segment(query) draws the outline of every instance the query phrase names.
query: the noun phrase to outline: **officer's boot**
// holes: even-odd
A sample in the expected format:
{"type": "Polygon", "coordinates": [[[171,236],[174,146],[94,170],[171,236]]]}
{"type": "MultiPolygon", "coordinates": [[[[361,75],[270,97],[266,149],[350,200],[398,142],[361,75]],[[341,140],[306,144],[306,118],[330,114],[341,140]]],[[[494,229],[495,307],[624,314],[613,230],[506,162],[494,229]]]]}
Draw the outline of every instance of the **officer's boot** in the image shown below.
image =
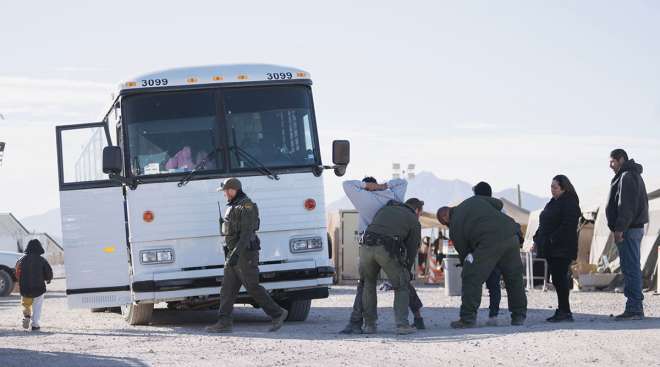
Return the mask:
{"type": "Polygon", "coordinates": [[[396,334],[399,335],[407,335],[415,333],[417,330],[416,328],[407,324],[403,324],[401,325],[397,325],[396,330],[396,334]]]}
{"type": "Polygon", "coordinates": [[[271,328],[269,329],[270,333],[278,330],[283,326],[284,322],[288,316],[288,312],[286,309],[282,309],[282,313],[280,316],[273,319],[271,328]]]}
{"type": "Polygon", "coordinates": [[[460,319],[456,321],[450,323],[451,328],[456,329],[462,329],[473,328],[477,327],[477,325],[475,321],[467,321],[463,319],[460,319]]]}
{"type": "Polygon", "coordinates": [[[361,332],[364,334],[376,334],[377,332],[377,326],[374,324],[366,324],[363,331],[361,332]]]}
{"type": "Polygon", "coordinates": [[[363,330],[362,329],[362,325],[361,321],[360,323],[349,322],[346,326],[346,327],[339,332],[342,334],[362,334],[363,330]]]}
{"type": "Polygon", "coordinates": [[[232,326],[232,322],[230,321],[219,320],[218,322],[212,325],[205,328],[206,331],[212,333],[231,333],[233,328],[232,326]]]}

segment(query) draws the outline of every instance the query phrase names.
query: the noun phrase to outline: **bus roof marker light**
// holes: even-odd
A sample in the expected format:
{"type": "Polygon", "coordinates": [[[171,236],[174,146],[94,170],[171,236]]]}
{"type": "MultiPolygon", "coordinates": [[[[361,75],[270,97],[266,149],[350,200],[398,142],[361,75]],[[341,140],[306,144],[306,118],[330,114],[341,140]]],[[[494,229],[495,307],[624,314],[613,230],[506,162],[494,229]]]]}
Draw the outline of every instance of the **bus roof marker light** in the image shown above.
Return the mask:
{"type": "Polygon", "coordinates": [[[187,83],[192,84],[194,84],[198,82],[198,78],[196,77],[189,77],[186,79],[187,83]]]}
{"type": "Polygon", "coordinates": [[[238,80],[248,80],[248,75],[244,74],[239,74],[237,77],[238,80]]]}
{"type": "Polygon", "coordinates": [[[307,75],[305,72],[298,72],[297,71],[296,76],[300,78],[304,78],[308,76],[307,75]]]}
{"type": "Polygon", "coordinates": [[[215,81],[223,81],[224,77],[223,79],[223,76],[213,76],[212,80],[215,81]]]}
{"type": "Polygon", "coordinates": [[[137,86],[137,82],[133,81],[130,81],[125,83],[126,87],[135,87],[137,86]]]}

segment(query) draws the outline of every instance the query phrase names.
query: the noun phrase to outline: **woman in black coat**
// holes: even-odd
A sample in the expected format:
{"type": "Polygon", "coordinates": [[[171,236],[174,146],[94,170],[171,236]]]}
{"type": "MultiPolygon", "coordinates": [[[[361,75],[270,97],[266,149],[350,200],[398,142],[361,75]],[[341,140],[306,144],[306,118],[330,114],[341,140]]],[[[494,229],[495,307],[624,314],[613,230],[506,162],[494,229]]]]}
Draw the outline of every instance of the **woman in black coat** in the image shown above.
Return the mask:
{"type": "Polygon", "coordinates": [[[573,321],[569,300],[569,266],[577,258],[578,240],[578,223],[581,213],[578,196],[569,179],[563,175],[558,175],[553,178],[551,187],[552,199],[548,202],[540,215],[539,227],[534,237],[534,244],[538,257],[547,259],[552,280],[558,299],[558,307],[554,315],[546,320],[551,322],[573,321]]]}

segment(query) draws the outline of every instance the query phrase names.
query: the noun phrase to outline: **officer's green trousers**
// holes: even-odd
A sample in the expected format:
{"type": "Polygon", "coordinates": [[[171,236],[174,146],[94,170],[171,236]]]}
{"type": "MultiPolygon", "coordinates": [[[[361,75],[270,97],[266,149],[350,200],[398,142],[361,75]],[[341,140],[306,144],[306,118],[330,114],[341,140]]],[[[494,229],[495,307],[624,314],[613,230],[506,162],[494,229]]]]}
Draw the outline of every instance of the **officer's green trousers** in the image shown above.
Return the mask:
{"type": "Polygon", "coordinates": [[[409,325],[408,317],[409,297],[409,285],[410,279],[408,271],[396,260],[388,253],[384,246],[369,246],[361,245],[359,249],[360,263],[359,267],[361,276],[364,282],[363,302],[365,325],[375,325],[377,320],[377,293],[376,291],[378,276],[381,269],[385,272],[395,292],[394,299],[394,308],[395,318],[397,326],[404,325],[409,325]]]}
{"type": "Polygon", "coordinates": [[[239,257],[238,264],[234,266],[226,266],[224,269],[224,275],[221,286],[219,316],[220,321],[226,324],[231,324],[231,316],[236,298],[240,290],[241,286],[244,286],[249,296],[272,318],[276,318],[282,315],[282,308],[274,301],[263,287],[259,283],[259,271],[258,267],[259,259],[259,255],[258,251],[244,251],[239,257]]]}
{"type": "Polygon", "coordinates": [[[518,238],[514,237],[509,240],[498,243],[485,243],[478,246],[472,254],[474,259],[472,263],[464,261],[462,273],[462,303],[460,311],[461,319],[468,322],[476,322],[477,312],[481,303],[482,291],[482,286],[497,265],[501,271],[506,286],[509,310],[513,316],[526,317],[527,301],[524,288],[523,273],[524,269],[521,259],[518,238]]]}

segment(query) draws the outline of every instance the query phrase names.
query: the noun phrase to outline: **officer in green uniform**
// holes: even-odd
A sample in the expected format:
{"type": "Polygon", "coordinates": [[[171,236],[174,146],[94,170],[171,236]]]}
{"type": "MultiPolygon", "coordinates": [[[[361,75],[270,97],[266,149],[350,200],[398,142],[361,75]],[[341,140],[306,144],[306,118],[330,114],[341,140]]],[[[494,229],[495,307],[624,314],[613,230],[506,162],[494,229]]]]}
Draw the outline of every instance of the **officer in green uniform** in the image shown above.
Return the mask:
{"type": "Polygon", "coordinates": [[[381,269],[385,272],[395,292],[394,301],[394,308],[397,334],[411,334],[417,330],[409,325],[408,317],[410,273],[409,269],[414,260],[421,238],[421,227],[419,220],[424,203],[416,198],[412,198],[403,203],[392,200],[377,212],[371,224],[367,227],[359,251],[361,277],[364,281],[363,301],[365,326],[363,333],[368,334],[376,334],[377,308],[377,300],[376,287],[379,273],[381,269]]]}
{"type": "Polygon", "coordinates": [[[219,322],[206,328],[208,332],[232,332],[232,321],[231,316],[236,298],[242,285],[250,296],[254,299],[273,320],[270,331],[276,331],[281,327],[288,315],[287,311],[279,306],[259,283],[259,258],[260,242],[255,232],[259,229],[259,215],[257,206],[242,190],[242,183],[236,178],[226,179],[221,188],[228,201],[226,216],[221,225],[226,244],[224,248],[225,256],[224,275],[220,295],[219,322]]]}
{"type": "Polygon", "coordinates": [[[451,323],[451,328],[468,328],[476,326],[477,312],[482,298],[482,286],[496,266],[501,270],[506,286],[512,325],[522,325],[526,319],[527,303],[523,280],[523,267],[520,255],[520,244],[517,225],[511,218],[501,212],[503,205],[500,200],[489,197],[476,196],[467,199],[455,208],[442,207],[438,210],[437,217],[440,222],[449,227],[450,237],[463,265],[462,274],[462,302],[460,312],[460,320],[451,323]]]}

